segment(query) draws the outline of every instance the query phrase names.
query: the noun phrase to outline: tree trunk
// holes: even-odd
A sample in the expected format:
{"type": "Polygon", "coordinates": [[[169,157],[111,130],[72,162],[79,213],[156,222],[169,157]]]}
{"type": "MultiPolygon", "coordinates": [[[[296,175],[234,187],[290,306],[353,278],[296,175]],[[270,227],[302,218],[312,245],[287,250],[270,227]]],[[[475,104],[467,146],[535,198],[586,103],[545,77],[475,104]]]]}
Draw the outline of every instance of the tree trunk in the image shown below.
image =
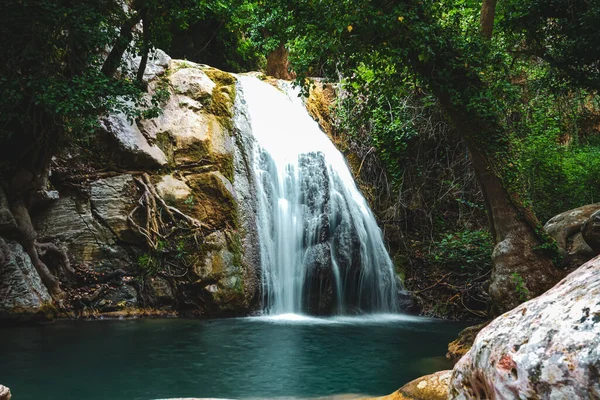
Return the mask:
{"type": "Polygon", "coordinates": [[[147,17],[148,13],[145,9],[144,14],[142,19],[143,27],[143,34],[142,53],[140,62],[137,73],[137,80],[139,83],[143,83],[143,79],[147,64],[149,54],[150,46],[150,31],[149,22],[147,17]]]}
{"type": "Polygon", "coordinates": [[[492,38],[494,23],[495,16],[495,12],[497,0],[483,0],[481,10],[480,19],[480,23],[481,31],[484,37],[488,39],[492,38]]]}
{"type": "Polygon", "coordinates": [[[124,24],[121,28],[120,34],[107,58],[104,63],[101,70],[105,75],[111,78],[114,77],[121,63],[122,58],[133,37],[133,30],[137,24],[141,19],[141,12],[135,12],[124,24]]]}
{"type": "Polygon", "coordinates": [[[48,289],[50,293],[55,300],[60,300],[65,295],[60,288],[58,279],[51,273],[45,263],[39,257],[36,245],[37,233],[32,224],[28,208],[22,198],[18,198],[11,203],[11,210],[17,224],[17,229],[19,236],[19,241],[30,258],[43,283],[48,289]]]}
{"type": "Polygon", "coordinates": [[[483,191],[491,230],[496,244],[492,255],[493,267],[489,292],[494,313],[506,312],[527,299],[541,294],[562,278],[563,272],[556,269],[550,253],[535,249],[546,242],[541,225],[530,210],[523,203],[515,190],[515,184],[505,178],[506,171],[513,167],[510,158],[512,153],[509,133],[501,123],[502,117],[492,102],[487,109],[484,102],[492,95],[486,85],[469,66],[469,61],[454,44],[447,32],[423,9],[417,0],[409,2],[418,10],[420,19],[409,24],[403,24],[400,36],[406,39],[401,44],[407,51],[409,63],[428,85],[467,144],[475,172],[483,191]],[[425,31],[437,40],[428,41],[429,51],[425,56],[420,43],[406,38],[417,37],[425,31]],[[475,98],[480,98],[476,105],[475,98]]]}
{"type": "Polygon", "coordinates": [[[554,265],[552,258],[536,248],[544,242],[535,232],[536,227],[539,223],[527,208],[504,188],[500,179],[491,170],[488,160],[471,145],[469,149],[473,167],[485,198],[486,208],[495,245],[492,255],[493,268],[489,290],[489,294],[493,302],[493,314],[503,313],[515,307],[527,299],[539,295],[551,288],[564,275],[554,265]]]}
{"type": "Polygon", "coordinates": [[[295,79],[296,75],[293,71],[290,71],[290,64],[288,58],[289,52],[285,47],[284,43],[281,43],[278,48],[273,51],[268,55],[267,60],[267,75],[269,75],[279,79],[290,80],[295,79]]]}

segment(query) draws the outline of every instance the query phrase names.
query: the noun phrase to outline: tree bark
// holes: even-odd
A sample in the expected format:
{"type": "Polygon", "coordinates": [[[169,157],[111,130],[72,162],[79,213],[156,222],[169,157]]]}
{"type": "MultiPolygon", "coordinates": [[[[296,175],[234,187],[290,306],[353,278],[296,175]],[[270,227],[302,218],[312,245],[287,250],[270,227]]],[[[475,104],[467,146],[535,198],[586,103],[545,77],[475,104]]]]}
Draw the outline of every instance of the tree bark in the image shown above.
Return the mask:
{"type": "Polygon", "coordinates": [[[51,273],[45,263],[39,257],[36,245],[37,233],[32,224],[28,208],[22,198],[19,198],[11,203],[11,210],[17,224],[17,229],[19,236],[19,241],[30,258],[43,283],[48,289],[50,293],[55,300],[61,300],[64,294],[60,287],[58,279],[51,273]]]}
{"type": "MultiPolygon", "coordinates": [[[[417,24],[404,24],[405,30],[401,37],[416,37],[426,28],[436,40],[429,41],[430,55],[423,57],[422,48],[417,41],[405,40],[402,44],[407,50],[409,62],[413,68],[426,82],[467,144],[475,172],[484,194],[486,208],[495,245],[492,257],[493,267],[489,292],[492,302],[492,313],[500,313],[508,311],[527,299],[545,292],[563,276],[563,272],[555,267],[552,258],[547,252],[536,250],[545,240],[540,232],[541,226],[530,209],[525,206],[509,182],[502,177],[511,166],[510,161],[511,148],[509,133],[501,123],[502,116],[492,110],[493,104],[484,112],[482,103],[476,109],[473,105],[473,96],[481,96],[484,100],[489,95],[486,84],[481,80],[476,72],[470,69],[468,60],[454,45],[450,36],[423,10],[417,24]]],[[[416,9],[423,7],[416,0],[412,3],[416,9]]]]}
{"type": "Polygon", "coordinates": [[[288,58],[289,52],[285,47],[284,43],[281,43],[278,48],[273,51],[268,55],[267,60],[267,75],[269,75],[279,79],[290,80],[295,79],[296,75],[293,71],[290,71],[290,64],[288,58]]]}
{"type": "Polygon", "coordinates": [[[491,39],[493,34],[494,21],[495,17],[495,13],[497,0],[483,0],[481,9],[480,20],[480,24],[482,35],[487,39],[491,39]]]}
{"type": "Polygon", "coordinates": [[[143,83],[143,79],[147,64],[149,54],[150,46],[150,30],[148,18],[147,19],[148,11],[145,9],[142,20],[143,26],[143,34],[142,53],[139,67],[137,73],[137,80],[139,83],[143,83]]]}
{"type": "Polygon", "coordinates": [[[107,77],[113,78],[121,64],[122,57],[133,37],[133,30],[142,17],[140,12],[135,12],[124,24],[121,28],[120,34],[107,58],[104,63],[101,70],[107,77]]]}

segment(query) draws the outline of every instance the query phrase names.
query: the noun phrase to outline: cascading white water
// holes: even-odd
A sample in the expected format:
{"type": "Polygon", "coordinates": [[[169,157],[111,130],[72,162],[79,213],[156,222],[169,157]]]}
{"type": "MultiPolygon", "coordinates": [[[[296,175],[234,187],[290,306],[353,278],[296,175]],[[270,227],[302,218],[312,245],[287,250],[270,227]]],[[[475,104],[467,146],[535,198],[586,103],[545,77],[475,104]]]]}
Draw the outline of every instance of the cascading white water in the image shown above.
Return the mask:
{"type": "Polygon", "coordinates": [[[257,144],[253,159],[258,201],[257,223],[260,246],[264,311],[270,314],[299,313],[324,314],[339,314],[359,312],[396,312],[399,285],[392,264],[383,242],[381,232],[369,207],[357,188],[344,158],[307,112],[296,90],[289,88],[286,93],[254,77],[241,75],[240,82],[247,108],[252,132],[257,144]]]}

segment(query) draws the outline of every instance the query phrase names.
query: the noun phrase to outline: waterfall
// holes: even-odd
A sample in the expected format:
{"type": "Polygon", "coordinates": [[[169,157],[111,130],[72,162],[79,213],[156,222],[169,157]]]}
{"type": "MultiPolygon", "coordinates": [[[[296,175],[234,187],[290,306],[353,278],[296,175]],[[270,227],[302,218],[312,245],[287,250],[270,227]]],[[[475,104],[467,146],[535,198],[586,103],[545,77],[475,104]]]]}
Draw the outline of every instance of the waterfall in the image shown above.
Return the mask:
{"type": "Polygon", "coordinates": [[[247,109],[247,113],[256,145],[252,161],[256,184],[258,237],[260,248],[264,312],[271,314],[298,313],[321,314],[340,314],[364,312],[393,312],[397,310],[397,298],[401,283],[397,280],[392,263],[382,240],[382,234],[366,201],[359,191],[343,156],[307,112],[297,91],[290,87],[283,91],[253,76],[239,76],[239,83],[247,109]]]}

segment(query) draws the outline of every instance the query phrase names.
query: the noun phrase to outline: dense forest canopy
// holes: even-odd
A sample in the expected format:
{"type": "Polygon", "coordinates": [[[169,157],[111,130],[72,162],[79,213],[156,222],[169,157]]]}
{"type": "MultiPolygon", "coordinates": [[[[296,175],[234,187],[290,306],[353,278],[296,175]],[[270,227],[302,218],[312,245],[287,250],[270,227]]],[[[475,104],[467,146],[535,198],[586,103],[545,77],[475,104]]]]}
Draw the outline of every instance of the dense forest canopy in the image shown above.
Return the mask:
{"type": "MultiPolygon", "coordinates": [[[[419,240],[428,241],[432,257],[454,260],[476,278],[487,270],[469,265],[489,265],[491,243],[510,243],[511,251],[495,257],[490,294],[498,310],[506,310],[528,296],[543,292],[562,275],[554,243],[542,231],[541,222],[567,209],[598,201],[600,174],[600,106],[596,92],[600,87],[600,5],[599,1],[537,0],[532,2],[483,0],[428,1],[342,0],[256,1],[240,0],[200,1],[108,0],[96,1],[6,0],[0,17],[1,47],[0,151],[3,186],[19,218],[20,238],[34,259],[36,235],[28,216],[32,194],[46,186],[50,160],[60,149],[93,136],[100,116],[122,111],[130,118],[149,118],[160,114],[161,91],[149,99],[145,94],[144,71],[155,49],[160,48],[175,56],[238,72],[264,68],[271,53],[285,49],[298,84],[309,88],[307,77],[325,78],[338,84],[339,95],[335,112],[337,128],[363,147],[357,150],[368,163],[359,179],[376,181],[377,171],[385,171],[387,180],[378,188],[391,205],[403,203],[412,187],[414,209],[427,216],[419,240]],[[441,159],[435,166],[410,157],[416,142],[441,159]],[[436,191],[447,193],[428,204],[430,184],[423,179],[437,176],[436,191]],[[456,214],[484,215],[484,208],[490,224],[457,218],[456,214]],[[455,177],[464,176],[473,170],[480,185],[476,187],[455,177]],[[140,60],[130,71],[123,55],[136,55],[140,60]],[[449,218],[432,218],[444,210],[453,210],[449,218]],[[440,142],[446,155],[439,153],[440,142]]],[[[48,285],[60,292],[51,275],[38,263],[48,285]]],[[[389,218],[394,220],[411,207],[395,207],[389,218]]]]}

